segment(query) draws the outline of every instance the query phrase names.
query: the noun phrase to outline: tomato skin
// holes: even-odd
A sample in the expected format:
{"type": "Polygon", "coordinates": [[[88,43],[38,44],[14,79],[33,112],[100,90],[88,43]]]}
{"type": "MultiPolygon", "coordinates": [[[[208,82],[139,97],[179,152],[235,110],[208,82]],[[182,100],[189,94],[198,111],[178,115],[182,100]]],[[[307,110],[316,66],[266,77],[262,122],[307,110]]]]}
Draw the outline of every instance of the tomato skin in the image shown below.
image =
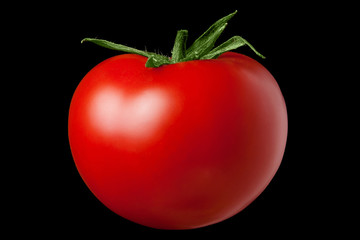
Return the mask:
{"type": "Polygon", "coordinates": [[[229,52],[214,60],[198,60],[151,68],[145,68],[146,58],[138,55],[126,54],[112,57],[95,66],[81,81],[74,94],[70,106],[68,128],[70,146],[76,166],[81,176],[94,195],[107,207],[122,217],[146,226],[163,229],[188,229],[201,227],[216,223],[228,218],[239,212],[254,200],[267,186],[279,167],[283,156],[287,135],[287,115],[285,103],[279,87],[273,77],[261,64],[246,56],[229,52]]]}

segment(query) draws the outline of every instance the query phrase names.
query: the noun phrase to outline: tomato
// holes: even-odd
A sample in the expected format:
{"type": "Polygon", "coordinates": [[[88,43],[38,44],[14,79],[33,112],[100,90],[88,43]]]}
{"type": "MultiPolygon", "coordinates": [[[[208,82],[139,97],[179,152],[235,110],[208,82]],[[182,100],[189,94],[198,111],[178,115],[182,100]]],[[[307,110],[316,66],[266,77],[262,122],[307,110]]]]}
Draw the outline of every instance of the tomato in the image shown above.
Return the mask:
{"type": "Polygon", "coordinates": [[[285,102],[279,87],[273,76],[260,63],[242,54],[227,52],[216,59],[187,61],[153,68],[145,67],[146,57],[134,54],[119,55],[108,59],[95,66],[82,80],[74,93],[69,110],[68,131],[71,150],[77,168],[82,178],[95,196],[107,207],[124,218],[149,227],[164,229],[188,229],[201,227],[219,222],[236,214],[250,204],[267,186],[279,167],[284,153],[287,135],[287,114],[285,102]]]}

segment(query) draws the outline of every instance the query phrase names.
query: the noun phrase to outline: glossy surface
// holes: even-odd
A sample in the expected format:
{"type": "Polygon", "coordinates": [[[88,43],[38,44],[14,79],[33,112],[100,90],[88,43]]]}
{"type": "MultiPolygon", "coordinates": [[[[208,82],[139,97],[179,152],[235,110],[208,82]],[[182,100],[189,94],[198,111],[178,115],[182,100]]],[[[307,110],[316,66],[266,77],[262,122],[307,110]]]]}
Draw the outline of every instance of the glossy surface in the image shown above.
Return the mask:
{"type": "Polygon", "coordinates": [[[214,60],[193,61],[163,66],[159,68],[145,68],[146,57],[128,54],[117,56],[104,61],[92,69],[83,79],[74,93],[69,112],[69,137],[72,153],[78,170],[88,187],[100,201],[110,209],[121,216],[137,223],[156,228],[171,229],[184,229],[201,227],[221,221],[239,212],[254,200],[266,187],[276,172],[281,162],[285,147],[287,134],[287,116],[285,102],[276,81],[264,67],[254,60],[243,55],[234,53],[227,53],[214,60]]]}

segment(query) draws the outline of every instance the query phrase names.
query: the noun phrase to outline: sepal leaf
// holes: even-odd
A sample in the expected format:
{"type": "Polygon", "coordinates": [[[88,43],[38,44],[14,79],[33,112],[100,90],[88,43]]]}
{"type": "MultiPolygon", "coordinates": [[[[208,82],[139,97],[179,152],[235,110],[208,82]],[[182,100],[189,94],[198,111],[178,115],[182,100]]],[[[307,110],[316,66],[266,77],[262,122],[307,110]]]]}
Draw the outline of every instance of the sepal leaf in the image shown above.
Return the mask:
{"type": "Polygon", "coordinates": [[[187,50],[186,53],[186,59],[193,59],[191,60],[199,59],[210,51],[214,46],[216,41],[224,30],[226,26],[228,21],[238,12],[236,10],[235,12],[228,15],[224,17],[217,21],[212,25],[197,39],[194,42],[187,50]]]}
{"type": "Polygon", "coordinates": [[[265,57],[256,50],[248,41],[243,38],[239,36],[234,36],[228,40],[212,50],[201,58],[202,59],[214,59],[221,55],[221,54],[238,48],[245,45],[249,46],[258,56],[264,59],[265,57]]]}

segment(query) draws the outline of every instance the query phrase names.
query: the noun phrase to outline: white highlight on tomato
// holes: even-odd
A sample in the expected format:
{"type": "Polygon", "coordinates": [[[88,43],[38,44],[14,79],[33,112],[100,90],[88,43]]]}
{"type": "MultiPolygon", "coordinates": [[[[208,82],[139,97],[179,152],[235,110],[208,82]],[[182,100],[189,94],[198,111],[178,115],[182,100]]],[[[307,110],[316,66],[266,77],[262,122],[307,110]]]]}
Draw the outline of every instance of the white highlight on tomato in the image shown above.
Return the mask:
{"type": "Polygon", "coordinates": [[[89,109],[90,116],[95,127],[104,134],[116,135],[120,135],[130,140],[138,140],[150,138],[166,120],[166,112],[170,110],[171,103],[171,99],[165,91],[158,88],[148,89],[145,90],[136,94],[126,94],[119,89],[107,87],[102,89],[95,94],[89,109]]]}

